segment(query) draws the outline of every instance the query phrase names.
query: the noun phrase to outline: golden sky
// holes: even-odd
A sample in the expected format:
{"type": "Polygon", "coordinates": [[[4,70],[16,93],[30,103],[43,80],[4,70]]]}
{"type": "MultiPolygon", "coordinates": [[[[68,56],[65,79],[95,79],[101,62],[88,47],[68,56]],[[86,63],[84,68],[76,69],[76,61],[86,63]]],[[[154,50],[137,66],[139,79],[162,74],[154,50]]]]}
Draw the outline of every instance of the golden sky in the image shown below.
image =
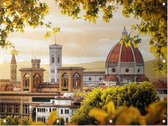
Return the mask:
{"type": "MultiPolygon", "coordinates": [[[[63,45],[63,64],[73,64],[90,62],[95,61],[105,61],[107,55],[110,50],[118,41],[121,37],[121,35],[124,25],[128,32],[131,32],[131,25],[140,21],[131,18],[127,18],[123,17],[121,11],[121,6],[114,14],[114,16],[110,23],[104,23],[100,17],[96,24],[87,22],[82,19],[74,20],[70,17],[60,14],[60,10],[56,6],[53,0],[43,0],[49,5],[50,11],[49,15],[45,19],[47,23],[49,21],[53,23],[53,26],[57,26],[61,28],[61,32],[56,36],[56,43],[63,45]]],[[[9,38],[14,44],[16,48],[20,53],[17,56],[17,61],[30,61],[32,57],[40,58],[43,63],[49,63],[49,45],[55,43],[54,36],[49,39],[44,39],[44,34],[47,30],[44,28],[40,28],[34,29],[27,26],[24,33],[16,33],[12,34],[9,38]]],[[[149,40],[149,36],[140,36],[143,41],[139,46],[139,48],[145,60],[149,60],[153,59],[153,57],[149,50],[148,42],[149,40]]],[[[0,49],[0,63],[7,62],[11,60],[10,50],[4,50],[0,49]]],[[[136,34],[134,30],[131,35],[136,34]]],[[[100,15],[101,18],[101,12],[100,15]]]]}

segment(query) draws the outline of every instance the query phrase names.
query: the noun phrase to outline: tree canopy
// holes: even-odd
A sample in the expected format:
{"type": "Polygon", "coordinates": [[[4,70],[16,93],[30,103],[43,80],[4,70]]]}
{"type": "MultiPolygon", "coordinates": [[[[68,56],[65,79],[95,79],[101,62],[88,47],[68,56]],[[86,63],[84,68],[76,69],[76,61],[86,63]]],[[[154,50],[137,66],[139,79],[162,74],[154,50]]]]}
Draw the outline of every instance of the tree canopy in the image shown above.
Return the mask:
{"type": "MultiPolygon", "coordinates": [[[[58,6],[60,9],[62,14],[68,15],[74,18],[82,18],[90,22],[95,22],[99,18],[103,18],[104,22],[109,22],[113,17],[113,12],[117,10],[118,5],[124,6],[123,7],[122,15],[129,18],[132,14],[136,18],[142,21],[138,24],[133,24],[132,28],[139,31],[140,34],[147,34],[151,36],[151,40],[149,42],[150,50],[157,59],[160,59],[155,63],[156,69],[154,70],[165,72],[167,61],[167,0],[55,0],[55,6],[58,6]],[[99,12],[103,12],[103,17],[99,17],[99,12]]],[[[45,2],[46,1],[40,2],[42,0],[1,0],[0,3],[0,45],[1,47],[12,46],[12,45],[7,39],[8,35],[13,32],[23,32],[26,25],[36,28],[38,26],[42,26],[50,27],[50,23],[45,25],[44,21],[44,17],[47,15],[49,7],[45,2]]],[[[137,35],[133,37],[128,36],[126,39],[126,43],[129,45],[132,41],[135,46],[141,42],[137,35]]],[[[46,32],[46,37],[50,36],[50,32],[46,32]]],[[[54,29],[55,32],[59,31],[59,29],[54,29]]]]}
{"type": "Polygon", "coordinates": [[[3,47],[12,46],[12,43],[7,40],[7,37],[13,32],[23,32],[26,25],[27,25],[31,26],[35,28],[40,25],[44,25],[44,20],[43,22],[44,17],[48,12],[48,7],[46,4],[46,3],[39,2],[38,0],[0,0],[0,39],[0,46],[3,47]]]}

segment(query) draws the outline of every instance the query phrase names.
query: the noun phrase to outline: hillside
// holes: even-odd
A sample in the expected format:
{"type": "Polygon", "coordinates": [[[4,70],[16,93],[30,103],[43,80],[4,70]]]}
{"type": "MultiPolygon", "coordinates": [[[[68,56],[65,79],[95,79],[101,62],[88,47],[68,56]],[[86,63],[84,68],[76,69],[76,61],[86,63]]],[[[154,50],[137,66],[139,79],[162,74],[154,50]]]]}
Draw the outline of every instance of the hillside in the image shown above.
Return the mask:
{"type": "MultiPolygon", "coordinates": [[[[104,71],[105,69],[104,61],[97,61],[96,62],[86,63],[70,65],[66,64],[62,65],[64,66],[70,66],[83,67],[87,70],[85,71],[104,71]]],[[[148,61],[146,62],[145,63],[145,73],[147,77],[151,80],[157,80],[162,79],[162,80],[164,79],[165,81],[166,77],[167,76],[157,76],[154,72],[152,67],[153,67],[152,61],[148,61]]],[[[0,79],[9,79],[10,77],[9,70],[10,72],[10,65],[7,61],[6,63],[0,64],[0,79]]],[[[20,68],[29,67],[31,66],[31,63],[26,61],[22,62],[18,62],[17,65],[18,70],[17,73],[18,73],[17,76],[18,80],[20,80],[20,74],[19,70],[20,68]]],[[[44,80],[47,81],[49,80],[49,65],[47,64],[41,64],[41,67],[47,70],[44,73],[44,80]]]]}

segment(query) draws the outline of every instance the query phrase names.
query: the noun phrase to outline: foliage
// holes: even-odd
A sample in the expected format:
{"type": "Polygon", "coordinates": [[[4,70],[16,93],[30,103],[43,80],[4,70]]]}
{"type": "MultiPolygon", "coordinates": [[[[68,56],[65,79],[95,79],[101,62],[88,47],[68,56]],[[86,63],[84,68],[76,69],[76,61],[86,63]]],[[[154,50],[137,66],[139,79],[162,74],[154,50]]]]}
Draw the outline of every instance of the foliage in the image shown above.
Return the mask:
{"type": "Polygon", "coordinates": [[[51,113],[48,119],[47,124],[49,125],[53,125],[58,118],[58,116],[56,112],[54,111],[52,112],[51,113]]]}
{"type": "Polygon", "coordinates": [[[146,116],[145,117],[146,122],[148,125],[161,124],[163,119],[167,120],[167,116],[166,118],[167,114],[167,103],[165,102],[158,102],[150,104],[147,110],[148,112],[146,116]]]}
{"type": "Polygon", "coordinates": [[[113,111],[108,111],[112,109],[110,108],[115,108],[115,106],[113,102],[109,102],[107,105],[107,111],[101,110],[103,109],[94,108],[90,110],[89,115],[90,116],[95,118],[98,122],[98,124],[105,125],[140,125],[138,124],[144,125],[165,124],[167,123],[165,122],[164,124],[162,116],[163,117],[165,113],[166,115],[167,107],[167,103],[165,102],[157,102],[150,104],[148,108],[148,112],[145,116],[141,115],[139,110],[135,107],[131,106],[129,107],[125,106],[121,106],[116,109],[117,110],[113,109],[113,111]]]}
{"type": "Polygon", "coordinates": [[[13,32],[23,32],[26,25],[28,25],[34,28],[41,25],[45,25],[47,26],[47,24],[45,24],[43,20],[45,15],[48,13],[48,7],[45,2],[40,2],[37,0],[1,0],[0,3],[0,27],[1,25],[0,32],[0,46],[4,48],[4,47],[8,46],[12,46],[13,47],[11,43],[7,40],[8,35],[13,32]]]}
{"type": "MultiPolygon", "coordinates": [[[[146,107],[153,102],[159,100],[157,93],[154,88],[150,82],[143,82],[139,84],[135,83],[128,84],[123,86],[109,87],[105,89],[99,88],[94,89],[94,90],[87,95],[83,102],[83,105],[76,111],[72,117],[71,121],[72,123],[81,124],[94,124],[96,125],[95,119],[94,118],[89,116],[88,114],[91,109],[97,107],[95,108],[100,108],[104,110],[106,110],[107,106],[106,106],[109,101],[113,101],[115,105],[116,108],[123,105],[128,106],[133,106],[138,108],[142,114],[145,114],[146,112],[146,107]]],[[[112,110],[107,110],[113,112],[114,108],[110,109],[112,110]]]]}
{"type": "Polygon", "coordinates": [[[65,125],[65,123],[64,118],[60,117],[56,120],[59,120],[59,123],[55,122],[54,124],[61,125],[65,125]]]}
{"type": "MultiPolygon", "coordinates": [[[[113,14],[117,9],[120,4],[123,8],[122,12],[124,16],[128,18],[132,15],[136,18],[141,20],[141,22],[132,26],[132,29],[134,29],[138,31],[138,32],[142,34],[146,34],[151,36],[151,41],[150,39],[149,43],[151,46],[150,50],[154,55],[157,58],[162,58],[166,60],[166,65],[167,63],[167,0],[114,0],[55,0],[58,4],[61,10],[62,14],[65,14],[70,16],[74,18],[83,18],[88,21],[96,23],[97,18],[99,18],[99,12],[103,12],[103,17],[102,17],[104,21],[108,22],[113,18],[113,14]]],[[[129,46],[131,41],[132,42],[133,42],[136,47],[141,41],[141,39],[137,38],[139,36],[135,36],[133,37],[127,37],[127,41],[126,42],[129,46]]],[[[164,73],[165,72],[164,68],[162,68],[164,73]]]]}
{"type": "Polygon", "coordinates": [[[19,124],[24,125],[30,125],[32,123],[32,119],[31,119],[28,117],[23,117],[19,120],[19,124]]]}
{"type": "Polygon", "coordinates": [[[13,116],[8,116],[4,119],[0,119],[0,125],[18,125],[19,123],[19,118],[17,116],[11,117],[13,116]]]}
{"type": "Polygon", "coordinates": [[[31,118],[27,117],[28,116],[20,118],[19,116],[13,116],[15,117],[11,116],[7,116],[6,118],[2,119],[0,117],[0,125],[55,125],[57,120],[60,120],[60,124],[63,125],[64,125],[64,119],[62,118],[58,118],[58,116],[56,112],[55,111],[51,112],[51,113],[46,123],[40,121],[34,122],[33,122],[31,118]]]}
{"type": "Polygon", "coordinates": [[[36,121],[38,122],[32,122],[31,125],[45,125],[45,123],[40,121],[36,121]]]}

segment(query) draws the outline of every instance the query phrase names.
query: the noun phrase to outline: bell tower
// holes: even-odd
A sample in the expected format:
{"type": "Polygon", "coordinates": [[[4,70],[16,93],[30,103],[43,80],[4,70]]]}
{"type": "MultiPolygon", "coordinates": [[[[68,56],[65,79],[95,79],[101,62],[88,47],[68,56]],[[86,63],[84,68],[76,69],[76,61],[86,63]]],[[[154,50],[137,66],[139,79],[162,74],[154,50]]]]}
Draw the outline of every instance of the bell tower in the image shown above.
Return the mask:
{"type": "Polygon", "coordinates": [[[16,82],[17,78],[17,66],[16,59],[14,54],[12,54],[12,58],[10,64],[10,81],[12,82],[16,82]]]}
{"type": "Polygon", "coordinates": [[[50,54],[50,82],[53,83],[57,83],[59,82],[59,78],[58,69],[59,68],[62,66],[62,45],[59,45],[55,43],[55,44],[49,46],[50,54]]]}

